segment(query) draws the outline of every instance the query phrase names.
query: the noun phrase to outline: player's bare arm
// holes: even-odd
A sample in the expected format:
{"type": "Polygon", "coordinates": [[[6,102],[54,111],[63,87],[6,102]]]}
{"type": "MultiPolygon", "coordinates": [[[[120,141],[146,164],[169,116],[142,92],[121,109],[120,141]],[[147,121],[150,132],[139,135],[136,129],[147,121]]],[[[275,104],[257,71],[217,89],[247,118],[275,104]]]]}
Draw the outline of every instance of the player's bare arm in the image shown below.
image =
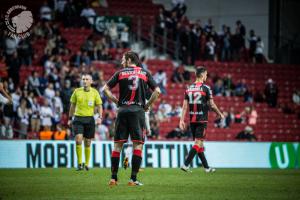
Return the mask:
{"type": "Polygon", "coordinates": [[[11,97],[5,89],[3,83],[0,82],[0,91],[4,96],[4,97],[8,99],[9,103],[12,103],[12,98],[11,97]]]}
{"type": "Polygon", "coordinates": [[[180,120],[179,127],[182,131],[183,130],[185,129],[185,123],[184,121],[188,106],[188,102],[186,99],[183,101],[182,112],[180,120]]]}
{"type": "Polygon", "coordinates": [[[110,100],[116,104],[118,104],[118,100],[111,92],[108,86],[106,85],[105,84],[102,90],[104,91],[105,96],[107,96],[109,100],[110,100]]]}
{"type": "Polygon", "coordinates": [[[148,102],[145,106],[145,111],[148,111],[151,107],[153,104],[157,99],[161,93],[161,91],[159,87],[156,87],[150,98],[148,102]]]}
{"type": "Polygon", "coordinates": [[[223,113],[221,112],[215,103],[213,99],[210,99],[209,101],[209,105],[212,110],[216,113],[218,113],[216,114],[220,117],[219,118],[223,119],[224,117],[223,113]]]}

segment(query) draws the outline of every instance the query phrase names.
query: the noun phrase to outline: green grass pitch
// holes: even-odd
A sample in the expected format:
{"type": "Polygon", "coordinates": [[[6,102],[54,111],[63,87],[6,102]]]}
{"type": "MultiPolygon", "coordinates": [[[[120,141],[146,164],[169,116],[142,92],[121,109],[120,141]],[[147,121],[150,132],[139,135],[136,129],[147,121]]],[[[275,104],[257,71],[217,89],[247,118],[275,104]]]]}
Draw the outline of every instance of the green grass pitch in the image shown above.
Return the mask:
{"type": "Polygon", "coordinates": [[[208,174],[204,173],[203,169],[194,169],[192,173],[185,173],[178,169],[157,169],[147,168],[139,174],[139,180],[146,185],[139,187],[130,187],[126,185],[130,174],[130,170],[119,169],[119,186],[111,188],[107,185],[110,177],[110,169],[92,169],[88,172],[84,171],[78,172],[73,169],[59,168],[61,169],[0,169],[0,200],[14,199],[21,200],[26,199],[30,200],[67,199],[93,200],[98,199],[119,199],[123,200],[136,199],[140,200],[145,199],[153,200],[160,199],[165,200],[184,199],[188,200],[195,199],[201,199],[205,200],[216,199],[225,200],[240,199],[257,199],[261,200],[270,199],[289,199],[293,200],[300,199],[300,170],[281,170],[259,169],[218,169],[216,173],[212,174],[208,174]]]}

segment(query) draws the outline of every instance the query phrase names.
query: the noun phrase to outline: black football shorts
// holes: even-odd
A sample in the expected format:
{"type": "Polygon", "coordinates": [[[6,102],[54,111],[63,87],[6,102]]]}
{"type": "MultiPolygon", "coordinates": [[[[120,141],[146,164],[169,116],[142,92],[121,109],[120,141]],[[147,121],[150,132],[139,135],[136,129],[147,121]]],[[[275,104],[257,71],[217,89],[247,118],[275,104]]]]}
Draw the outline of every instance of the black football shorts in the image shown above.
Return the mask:
{"type": "Polygon", "coordinates": [[[195,139],[199,139],[201,140],[205,139],[206,129],[207,127],[207,123],[191,123],[190,126],[194,141],[195,139]]]}
{"type": "Polygon", "coordinates": [[[72,124],[73,130],[75,135],[79,134],[83,134],[83,137],[89,139],[90,139],[94,138],[95,132],[95,122],[94,117],[86,116],[88,117],[76,116],[75,116],[73,121],[72,124]]]}

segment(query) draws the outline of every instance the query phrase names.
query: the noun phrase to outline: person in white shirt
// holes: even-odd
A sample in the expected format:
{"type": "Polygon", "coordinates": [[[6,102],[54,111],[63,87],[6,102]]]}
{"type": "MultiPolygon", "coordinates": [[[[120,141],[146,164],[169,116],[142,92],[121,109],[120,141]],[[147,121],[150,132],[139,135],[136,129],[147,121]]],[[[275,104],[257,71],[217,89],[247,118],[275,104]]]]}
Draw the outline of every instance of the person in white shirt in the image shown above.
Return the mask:
{"type": "Polygon", "coordinates": [[[215,59],[215,50],[216,44],[213,39],[214,38],[210,37],[208,42],[206,44],[208,51],[208,59],[212,61],[216,60],[215,59]]]}
{"type": "Polygon", "coordinates": [[[22,99],[20,105],[17,110],[17,114],[19,119],[19,137],[21,139],[26,139],[27,135],[27,133],[29,122],[29,117],[31,113],[31,110],[27,108],[27,103],[25,99],[22,99]]]}
{"type": "Polygon", "coordinates": [[[41,119],[41,123],[44,128],[44,130],[50,130],[51,126],[52,126],[52,122],[51,118],[53,117],[53,113],[51,108],[47,100],[46,99],[44,100],[44,104],[41,108],[40,113],[41,119]]]}
{"type": "Polygon", "coordinates": [[[51,83],[49,83],[47,88],[45,89],[44,96],[48,101],[49,102],[53,101],[52,100],[55,96],[55,92],[53,88],[54,88],[53,84],[51,83]]]}
{"type": "Polygon", "coordinates": [[[262,63],[263,61],[263,56],[264,44],[262,40],[261,41],[261,37],[257,37],[257,41],[256,46],[255,55],[256,63],[262,63]]]}
{"type": "Polygon", "coordinates": [[[89,24],[93,24],[94,23],[93,21],[93,17],[96,16],[96,13],[93,8],[91,8],[87,6],[87,7],[82,10],[80,15],[81,17],[85,17],[89,24]]]}
{"type": "Polygon", "coordinates": [[[153,78],[158,85],[161,90],[162,94],[166,94],[167,93],[166,91],[167,79],[166,72],[162,71],[164,70],[159,70],[153,77],[153,78]]]}

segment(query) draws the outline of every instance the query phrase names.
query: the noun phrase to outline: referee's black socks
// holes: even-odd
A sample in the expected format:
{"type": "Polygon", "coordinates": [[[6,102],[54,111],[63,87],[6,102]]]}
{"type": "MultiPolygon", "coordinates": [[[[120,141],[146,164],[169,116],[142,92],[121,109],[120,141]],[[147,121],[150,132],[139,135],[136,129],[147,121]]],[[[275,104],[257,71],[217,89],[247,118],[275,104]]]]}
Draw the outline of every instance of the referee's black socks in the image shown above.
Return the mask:
{"type": "Polygon", "coordinates": [[[114,151],[113,150],[111,157],[111,170],[112,176],[111,178],[116,180],[117,182],[117,176],[119,165],[120,156],[120,152],[114,151]]]}
{"type": "Polygon", "coordinates": [[[138,149],[135,149],[133,152],[132,160],[131,164],[132,162],[132,168],[131,179],[134,181],[138,180],[137,179],[137,174],[140,168],[142,160],[142,151],[138,149]]]}

